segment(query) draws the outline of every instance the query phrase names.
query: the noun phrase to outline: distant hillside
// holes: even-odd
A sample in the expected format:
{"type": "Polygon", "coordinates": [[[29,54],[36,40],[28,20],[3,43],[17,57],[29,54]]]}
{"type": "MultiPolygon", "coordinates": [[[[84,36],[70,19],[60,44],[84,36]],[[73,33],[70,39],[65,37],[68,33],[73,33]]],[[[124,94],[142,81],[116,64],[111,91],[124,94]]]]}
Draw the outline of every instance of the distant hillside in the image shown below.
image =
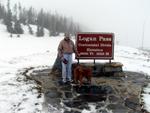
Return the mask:
{"type": "Polygon", "coordinates": [[[24,24],[25,25],[28,26],[29,32],[31,34],[35,35],[35,32],[37,37],[41,37],[45,35],[45,31],[44,28],[46,28],[49,32],[49,36],[56,36],[60,34],[61,33],[70,32],[73,36],[76,32],[80,32],[81,30],[81,28],[79,24],[75,22],[74,22],[72,18],[68,18],[57,13],[45,12],[42,8],[40,11],[36,11],[33,7],[31,7],[28,9],[27,9],[20,4],[21,3],[16,4],[13,6],[11,6],[10,1],[11,0],[7,0],[7,4],[5,7],[4,5],[0,3],[0,18],[2,21],[6,26],[8,32],[12,34],[24,34],[24,29],[22,28],[24,24]],[[36,27],[36,31],[32,29],[31,25],[35,25],[36,27]]]}
{"type": "MultiPolygon", "coordinates": [[[[20,37],[24,36],[22,35],[29,37],[36,37],[36,32],[37,26],[35,25],[30,25],[31,29],[32,28],[33,33],[31,36],[29,29],[27,25],[25,25],[21,24],[23,31],[24,29],[24,34],[20,34],[20,37]]],[[[13,38],[14,37],[17,37],[18,34],[12,34],[8,32],[7,33],[7,29],[5,25],[0,21],[0,38],[6,37],[10,37],[11,34],[13,38]]],[[[45,28],[44,29],[45,35],[42,37],[49,37],[49,30],[45,28]]]]}

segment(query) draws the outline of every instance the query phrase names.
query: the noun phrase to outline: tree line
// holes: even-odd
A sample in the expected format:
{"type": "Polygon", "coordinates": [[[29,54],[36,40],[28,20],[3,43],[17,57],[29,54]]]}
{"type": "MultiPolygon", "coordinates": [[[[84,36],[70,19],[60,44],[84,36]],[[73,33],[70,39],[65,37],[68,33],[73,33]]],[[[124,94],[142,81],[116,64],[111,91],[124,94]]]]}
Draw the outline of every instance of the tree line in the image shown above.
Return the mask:
{"type": "Polygon", "coordinates": [[[63,33],[68,32],[72,34],[73,36],[76,32],[80,32],[81,30],[80,25],[77,23],[73,22],[72,18],[68,18],[57,13],[45,12],[42,8],[40,11],[36,11],[33,7],[31,7],[27,9],[24,7],[22,7],[20,3],[16,4],[11,8],[10,5],[10,0],[7,0],[7,6],[5,6],[0,3],[0,19],[4,21],[1,21],[6,25],[7,31],[12,34],[23,34],[24,32],[22,25],[27,25],[30,34],[36,34],[37,38],[38,37],[44,36],[44,28],[47,28],[49,31],[49,35],[51,36],[55,36],[60,34],[58,33],[63,33]],[[34,33],[32,28],[31,25],[36,25],[37,27],[37,29],[35,33],[34,33]]]}

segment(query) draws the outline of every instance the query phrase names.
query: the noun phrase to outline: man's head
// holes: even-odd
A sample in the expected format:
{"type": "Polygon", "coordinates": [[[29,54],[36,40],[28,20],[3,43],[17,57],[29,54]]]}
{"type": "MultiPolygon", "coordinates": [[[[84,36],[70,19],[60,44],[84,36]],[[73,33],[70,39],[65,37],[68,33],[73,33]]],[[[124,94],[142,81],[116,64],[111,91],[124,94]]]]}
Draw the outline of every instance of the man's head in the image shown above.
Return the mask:
{"type": "Polygon", "coordinates": [[[65,40],[70,40],[70,34],[69,33],[65,33],[64,36],[65,36],[65,40]]]}

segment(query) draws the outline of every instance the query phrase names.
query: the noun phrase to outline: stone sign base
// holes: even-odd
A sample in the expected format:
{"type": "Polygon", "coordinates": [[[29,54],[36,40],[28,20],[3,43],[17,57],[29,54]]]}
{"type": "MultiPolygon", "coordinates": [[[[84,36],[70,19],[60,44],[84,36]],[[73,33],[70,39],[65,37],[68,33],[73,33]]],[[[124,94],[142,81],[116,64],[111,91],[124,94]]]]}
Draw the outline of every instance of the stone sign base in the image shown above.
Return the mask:
{"type": "MultiPolygon", "coordinates": [[[[80,65],[82,65],[86,67],[91,67],[93,72],[93,76],[95,77],[104,76],[124,76],[122,66],[124,65],[122,63],[118,62],[114,62],[110,63],[97,63],[93,64],[89,63],[80,63],[80,65]]],[[[77,66],[75,65],[79,65],[76,63],[73,64],[73,69],[77,66]]]]}

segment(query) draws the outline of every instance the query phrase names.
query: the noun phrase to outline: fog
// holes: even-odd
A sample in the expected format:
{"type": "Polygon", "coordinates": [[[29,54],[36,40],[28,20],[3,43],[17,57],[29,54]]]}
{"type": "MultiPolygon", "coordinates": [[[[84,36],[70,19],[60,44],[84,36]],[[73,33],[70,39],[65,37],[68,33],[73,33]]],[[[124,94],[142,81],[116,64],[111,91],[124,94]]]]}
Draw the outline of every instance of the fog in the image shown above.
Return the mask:
{"type": "MultiPolygon", "coordinates": [[[[72,17],[74,21],[79,23],[84,26],[82,31],[91,32],[113,32],[115,35],[115,40],[116,44],[129,46],[136,47],[141,47],[142,45],[142,40],[144,48],[150,48],[149,41],[150,43],[150,36],[149,32],[150,26],[150,0],[10,0],[11,4],[20,2],[23,6],[28,7],[32,6],[36,9],[40,9],[42,8],[46,11],[56,12],[60,14],[64,15],[68,17],[72,17]]],[[[2,0],[0,1],[6,2],[6,0],[2,0]]]]}

